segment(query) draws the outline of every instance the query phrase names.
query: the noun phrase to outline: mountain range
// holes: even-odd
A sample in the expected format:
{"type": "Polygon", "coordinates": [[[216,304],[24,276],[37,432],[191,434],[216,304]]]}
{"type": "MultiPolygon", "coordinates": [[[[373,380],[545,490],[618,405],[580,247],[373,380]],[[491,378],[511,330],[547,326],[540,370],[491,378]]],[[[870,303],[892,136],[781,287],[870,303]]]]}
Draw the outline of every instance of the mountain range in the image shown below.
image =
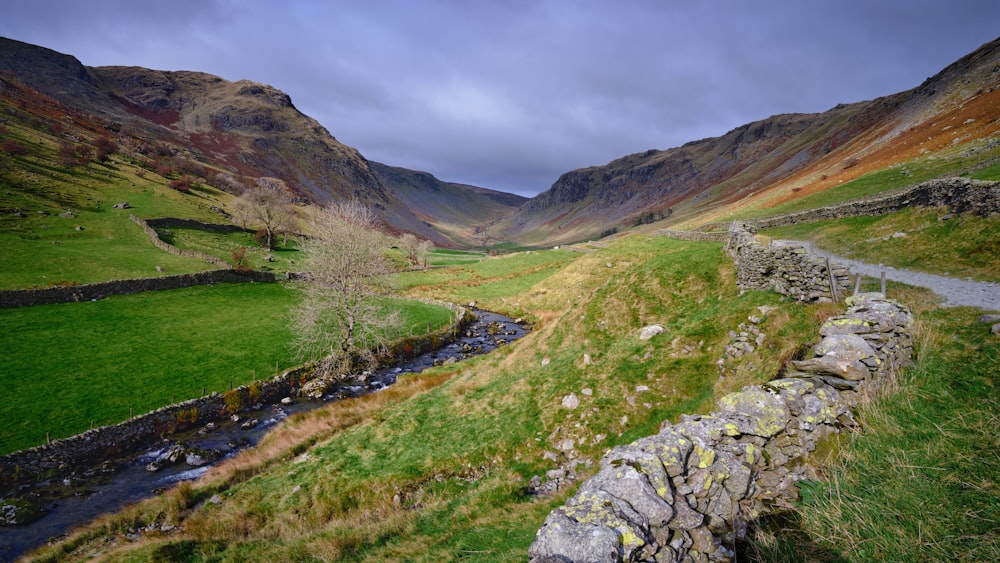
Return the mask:
{"type": "MultiPolygon", "coordinates": [[[[722,136],[689,142],[683,146],[628,155],[607,164],[566,172],[546,191],[530,199],[485,188],[441,181],[430,174],[368,161],[357,150],[338,141],[327,129],[295,108],[289,95],[271,86],[246,80],[230,81],[208,74],[190,71],[161,71],[135,67],[88,67],[72,56],[0,37],[0,78],[31,90],[104,129],[122,131],[238,177],[280,177],[299,200],[319,205],[336,198],[356,197],[374,207],[390,232],[409,232],[442,246],[467,247],[505,243],[539,246],[577,242],[646,223],[699,226],[741,210],[767,208],[827,190],[868,173],[980,145],[1000,132],[1000,38],[986,44],[913,89],[872,100],[840,105],[822,113],[777,115],[735,128],[722,136]]],[[[990,163],[971,159],[968,166],[984,166],[990,163]]]]}

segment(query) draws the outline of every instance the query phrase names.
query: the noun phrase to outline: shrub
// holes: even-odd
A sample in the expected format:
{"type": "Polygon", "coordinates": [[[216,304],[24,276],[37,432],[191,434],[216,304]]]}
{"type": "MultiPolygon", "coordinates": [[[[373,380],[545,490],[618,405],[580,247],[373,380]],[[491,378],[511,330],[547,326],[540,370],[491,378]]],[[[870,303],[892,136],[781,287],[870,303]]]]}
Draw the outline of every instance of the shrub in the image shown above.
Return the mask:
{"type": "Polygon", "coordinates": [[[195,179],[186,174],[179,178],[170,181],[168,185],[172,188],[178,191],[183,192],[189,192],[191,188],[195,183],[195,179]]]}
{"type": "Polygon", "coordinates": [[[263,248],[267,248],[268,238],[268,233],[266,229],[259,229],[254,235],[254,240],[257,244],[263,248]]]}
{"type": "Polygon", "coordinates": [[[118,145],[107,135],[101,135],[94,140],[93,144],[97,152],[97,160],[101,162],[107,162],[113,154],[118,151],[118,145]]]}
{"type": "Polygon", "coordinates": [[[195,177],[202,177],[206,176],[205,168],[198,163],[190,159],[180,155],[178,155],[171,158],[171,168],[178,173],[195,177]]]}
{"type": "Polygon", "coordinates": [[[244,407],[244,401],[239,389],[234,389],[227,392],[223,395],[223,399],[226,406],[225,408],[225,412],[230,415],[237,413],[244,407]]]}
{"type": "Polygon", "coordinates": [[[76,156],[75,149],[72,143],[67,141],[60,144],[60,147],[58,153],[58,161],[61,166],[68,167],[73,167],[76,163],[76,156]]]}
{"type": "Polygon", "coordinates": [[[13,156],[23,156],[28,154],[28,148],[17,141],[13,140],[5,140],[0,146],[1,149],[6,153],[13,156]]]}
{"type": "Polygon", "coordinates": [[[247,272],[251,270],[249,266],[247,254],[248,249],[242,246],[232,251],[232,261],[235,272],[247,272]]]}
{"type": "Polygon", "coordinates": [[[85,165],[89,162],[94,159],[94,151],[91,146],[84,144],[79,144],[75,146],[75,150],[77,158],[77,165],[85,165]]]}
{"type": "Polygon", "coordinates": [[[262,386],[260,381],[254,381],[248,385],[248,399],[250,404],[255,404],[259,402],[262,396],[262,386]]]}

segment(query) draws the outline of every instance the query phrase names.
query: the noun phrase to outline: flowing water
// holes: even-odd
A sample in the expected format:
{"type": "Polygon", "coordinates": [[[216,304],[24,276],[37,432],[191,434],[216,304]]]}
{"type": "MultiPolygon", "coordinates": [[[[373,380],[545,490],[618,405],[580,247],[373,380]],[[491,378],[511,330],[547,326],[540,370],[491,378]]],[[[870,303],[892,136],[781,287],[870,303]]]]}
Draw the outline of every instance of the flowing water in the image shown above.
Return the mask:
{"type": "MultiPolygon", "coordinates": [[[[43,494],[46,489],[58,488],[70,495],[46,504],[47,514],[39,520],[22,526],[0,527],[0,561],[11,561],[28,550],[41,545],[50,539],[62,536],[72,527],[86,523],[100,515],[118,510],[124,506],[155,495],[178,482],[197,478],[207,472],[210,466],[192,467],[182,462],[167,466],[156,472],[147,471],[146,466],[163,455],[174,442],[156,443],[106,472],[97,471],[94,478],[78,482],[47,483],[22,490],[21,495],[43,494]]],[[[477,310],[475,321],[452,343],[399,364],[375,371],[361,384],[340,387],[320,400],[299,400],[289,405],[268,405],[255,412],[242,413],[242,420],[217,423],[211,431],[196,432],[184,440],[185,446],[225,452],[220,460],[232,457],[242,450],[255,445],[282,420],[293,414],[317,408],[332,401],[378,391],[394,383],[400,374],[418,372],[450,358],[460,359],[489,352],[525,335],[528,329],[509,318],[495,313],[477,310]],[[256,422],[244,429],[247,420],[256,422]]]]}

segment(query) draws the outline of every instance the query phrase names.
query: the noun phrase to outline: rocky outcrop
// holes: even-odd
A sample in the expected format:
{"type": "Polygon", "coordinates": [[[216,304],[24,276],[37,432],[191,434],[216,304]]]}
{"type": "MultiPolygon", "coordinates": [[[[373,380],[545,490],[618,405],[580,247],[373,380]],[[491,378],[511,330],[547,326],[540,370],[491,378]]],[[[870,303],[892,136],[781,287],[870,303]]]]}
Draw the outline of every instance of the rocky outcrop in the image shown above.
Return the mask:
{"type": "Polygon", "coordinates": [[[808,475],[805,460],[823,438],[855,423],[850,410],[865,396],[908,362],[912,351],[910,328],[912,317],[907,308],[879,294],[863,294],[848,298],[846,314],[827,320],[818,331],[822,339],[813,349],[812,357],[793,362],[779,378],[720,398],[717,410],[707,415],[684,416],[678,424],[664,423],[659,433],[613,449],[602,459],[600,471],[582,485],[577,493],[548,516],[528,552],[533,562],[568,561],[731,561],[735,542],[745,536],[747,523],[796,497],[795,483],[808,475]]]}

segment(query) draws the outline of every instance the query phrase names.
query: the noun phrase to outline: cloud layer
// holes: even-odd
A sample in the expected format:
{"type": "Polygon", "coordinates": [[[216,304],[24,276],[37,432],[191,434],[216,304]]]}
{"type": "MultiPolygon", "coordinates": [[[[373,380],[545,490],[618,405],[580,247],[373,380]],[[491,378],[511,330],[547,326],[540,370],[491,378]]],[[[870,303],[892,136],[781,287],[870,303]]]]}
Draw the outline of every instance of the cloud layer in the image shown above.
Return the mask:
{"type": "Polygon", "coordinates": [[[371,160],[430,172],[443,179],[531,195],[547,189],[561,173],[653,148],[670,148],[779,113],[823,111],[839,103],[864,100],[909,89],[997,35],[1000,6],[995,0],[892,0],[740,1],[628,0],[498,0],[474,2],[459,0],[344,0],[336,2],[245,0],[176,0],[170,3],[127,0],[23,0],[4,8],[0,34],[76,56],[87,66],[134,65],[163,70],[193,70],[268,83],[290,94],[296,106],[371,160]]]}

